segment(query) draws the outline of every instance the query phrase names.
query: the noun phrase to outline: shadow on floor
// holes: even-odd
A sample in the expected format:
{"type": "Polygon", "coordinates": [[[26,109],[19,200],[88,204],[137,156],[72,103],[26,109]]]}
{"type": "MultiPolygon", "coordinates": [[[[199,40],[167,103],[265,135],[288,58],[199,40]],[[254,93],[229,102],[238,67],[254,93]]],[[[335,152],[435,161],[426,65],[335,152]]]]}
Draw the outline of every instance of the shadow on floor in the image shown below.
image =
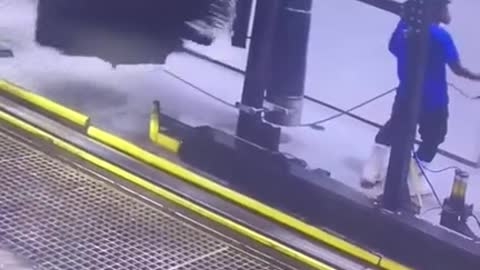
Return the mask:
{"type": "Polygon", "coordinates": [[[42,91],[46,96],[54,98],[58,103],[65,104],[82,112],[94,113],[98,111],[104,111],[111,108],[126,106],[128,103],[128,93],[122,92],[109,87],[85,81],[64,80],[58,83],[50,84],[43,89],[42,91]]]}

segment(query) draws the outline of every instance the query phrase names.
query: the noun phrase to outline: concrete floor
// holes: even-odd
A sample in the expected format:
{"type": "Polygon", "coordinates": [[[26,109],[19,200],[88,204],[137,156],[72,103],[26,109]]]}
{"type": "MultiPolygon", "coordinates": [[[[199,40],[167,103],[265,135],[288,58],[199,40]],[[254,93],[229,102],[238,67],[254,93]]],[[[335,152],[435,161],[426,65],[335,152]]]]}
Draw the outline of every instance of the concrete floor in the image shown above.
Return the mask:
{"type": "Polygon", "coordinates": [[[33,268],[28,266],[28,265],[16,256],[10,252],[5,249],[1,248],[0,249],[0,270],[33,270],[33,268]]]}
{"type": "MultiPolygon", "coordinates": [[[[321,0],[314,3],[308,59],[308,73],[306,83],[306,94],[342,109],[347,109],[396,86],[397,82],[395,60],[387,49],[388,40],[399,19],[391,15],[353,0],[321,0]]],[[[475,162],[480,160],[480,122],[470,116],[480,113],[479,101],[469,101],[451,88],[450,94],[451,102],[451,114],[448,138],[441,148],[475,162]]],[[[480,72],[480,59],[478,52],[480,41],[473,25],[478,25],[480,21],[476,11],[480,10],[480,1],[456,1],[451,7],[453,22],[448,28],[456,42],[464,64],[475,72],[480,72]]],[[[206,54],[241,69],[246,67],[245,51],[230,48],[228,42],[220,41],[217,46],[201,50],[206,54]]],[[[393,96],[391,95],[356,111],[357,115],[378,123],[384,123],[388,117],[393,96]]],[[[468,81],[449,74],[449,80],[471,95],[479,95],[480,84],[468,81]]],[[[191,45],[198,50],[201,46],[191,45]]]]}
{"type": "MultiPolygon", "coordinates": [[[[240,74],[232,72],[208,62],[183,53],[177,53],[170,56],[166,66],[140,65],[136,66],[121,66],[114,70],[108,63],[95,58],[67,57],[52,49],[38,47],[33,41],[35,15],[34,0],[0,0],[0,46],[8,46],[14,50],[15,59],[0,59],[0,73],[1,77],[86,113],[91,116],[95,124],[135,141],[147,142],[148,118],[152,100],[160,100],[163,111],[176,118],[193,125],[207,124],[233,133],[236,123],[237,111],[202,94],[186,84],[168,75],[164,70],[168,69],[192,83],[231,103],[240,100],[243,78],[240,74]]],[[[307,83],[308,94],[343,108],[356,104],[395,84],[394,72],[391,59],[384,55],[386,40],[395,21],[368,7],[346,0],[326,0],[315,6],[307,83]],[[330,16],[336,8],[346,9],[344,16],[348,18],[363,16],[369,18],[357,23],[330,16]],[[365,29],[375,29],[346,39],[345,33],[360,32],[359,25],[365,29]],[[327,38],[342,42],[342,46],[324,46],[327,38]],[[381,24],[368,14],[375,12],[379,19],[389,20],[387,24],[381,24]],[[348,53],[338,48],[344,46],[355,49],[348,53]],[[317,29],[317,25],[333,25],[334,27],[317,29]],[[352,61],[356,52],[361,59],[352,61]],[[350,38],[355,41],[356,46],[351,46],[350,38]],[[334,31],[335,27],[343,27],[341,31],[334,31]],[[362,51],[357,47],[364,42],[362,51]]],[[[359,190],[359,176],[362,165],[368,156],[376,129],[350,118],[345,117],[326,124],[326,131],[317,131],[306,128],[288,128],[283,130],[289,139],[280,149],[306,160],[312,168],[320,167],[331,171],[333,177],[359,190]]],[[[465,129],[451,131],[446,147],[472,159],[476,154],[477,140],[476,123],[464,124],[475,119],[462,117],[476,111],[471,105],[457,103],[452,99],[452,111],[461,110],[460,118],[452,117],[451,126],[457,127],[461,122],[465,129]]],[[[233,49],[221,38],[213,47],[189,46],[240,67],[244,66],[246,54],[245,50],[233,49]]],[[[387,117],[391,100],[387,98],[359,112],[364,117],[381,122],[387,117]]],[[[441,198],[448,196],[453,178],[453,171],[440,174],[429,174],[441,198]]],[[[324,118],[336,112],[306,101],[303,121],[308,122],[324,118]]],[[[480,205],[480,171],[469,168],[464,168],[472,174],[468,197],[470,202],[480,205]]],[[[465,167],[443,157],[437,157],[431,168],[442,168],[451,165],[465,167]]],[[[421,216],[436,224],[439,211],[433,210],[421,216]]],[[[433,199],[427,199],[424,211],[437,206],[433,199]]],[[[380,190],[365,192],[369,196],[380,194],[380,190]]],[[[468,63],[480,68],[480,64],[469,59],[468,63]]]]}

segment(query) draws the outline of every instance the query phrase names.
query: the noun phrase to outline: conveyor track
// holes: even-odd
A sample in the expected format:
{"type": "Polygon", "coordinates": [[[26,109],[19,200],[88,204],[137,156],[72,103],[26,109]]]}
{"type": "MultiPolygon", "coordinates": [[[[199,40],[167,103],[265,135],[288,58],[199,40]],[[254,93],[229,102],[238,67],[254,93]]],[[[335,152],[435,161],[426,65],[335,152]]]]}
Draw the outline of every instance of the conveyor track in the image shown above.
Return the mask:
{"type": "Polygon", "coordinates": [[[0,129],[0,249],[8,250],[32,269],[135,269],[184,270],[188,269],[209,270],[223,269],[260,270],[290,269],[261,253],[241,246],[236,242],[204,228],[195,221],[174,214],[166,208],[154,205],[135,195],[116,187],[107,181],[43,151],[18,138],[0,129]]]}

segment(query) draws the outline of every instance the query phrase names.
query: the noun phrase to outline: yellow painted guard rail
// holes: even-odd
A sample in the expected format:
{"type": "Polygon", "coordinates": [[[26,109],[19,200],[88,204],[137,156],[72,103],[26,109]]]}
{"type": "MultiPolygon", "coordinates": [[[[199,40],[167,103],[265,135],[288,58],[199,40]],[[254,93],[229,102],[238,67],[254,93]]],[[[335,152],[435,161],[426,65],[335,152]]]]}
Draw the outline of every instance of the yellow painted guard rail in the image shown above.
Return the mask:
{"type": "Polygon", "coordinates": [[[177,140],[166,135],[160,132],[159,117],[159,105],[158,101],[155,101],[150,115],[149,128],[149,137],[152,142],[156,144],[161,146],[168,151],[175,153],[178,153],[181,143],[177,140]]]}
{"type": "Polygon", "coordinates": [[[24,89],[9,82],[4,80],[0,80],[0,91],[12,96],[35,107],[46,111],[60,118],[83,128],[86,128],[89,124],[89,117],[76,111],[59,104],[44,97],[24,89]]]}
{"type": "MultiPolygon", "coordinates": [[[[88,136],[95,140],[118,150],[152,166],[227,199],[250,210],[313,238],[351,256],[386,270],[408,270],[411,269],[394,261],[355,245],[326,231],[303,222],[278,210],[216,183],[216,182],[202,176],[164,158],[154,155],[123,139],[100,129],[89,125],[89,117],[75,111],[39,95],[30,92],[0,79],[0,91],[4,91],[12,95],[66,120],[86,128],[88,136]]],[[[175,195],[145,180],[139,178],[109,163],[67,143],[8,114],[0,111],[0,119],[47,140],[52,142],[59,147],[76,155],[106,170],[122,177],[170,200],[176,199],[175,195]]],[[[208,218],[212,217],[220,223],[230,228],[254,239],[306,264],[318,269],[333,269],[328,266],[314,259],[280,244],[229,220],[215,214],[190,202],[180,198],[180,205],[185,207],[208,218]]],[[[152,141],[170,151],[176,153],[180,147],[181,142],[160,132],[158,110],[154,109],[151,114],[149,130],[149,136],[152,141]]]]}
{"type": "Polygon", "coordinates": [[[177,177],[227,199],[250,210],[286,226],[296,230],[354,257],[374,265],[380,266],[384,269],[395,270],[405,270],[409,268],[357,246],[328,232],[305,223],[276,209],[266,205],[249,197],[225,187],[164,158],[155,155],[144,150],[136,145],[114,135],[95,127],[90,127],[87,132],[90,137],[107,145],[155,167],[177,177]]]}
{"type": "MultiPolygon", "coordinates": [[[[170,162],[157,156],[152,155],[130,143],[122,139],[99,130],[91,130],[90,135],[96,139],[116,148],[132,156],[178,177],[203,188],[211,192],[219,195],[275,221],[305,234],[317,240],[342,251],[356,258],[389,270],[404,270],[409,268],[387,258],[380,256],[362,248],[356,246],[319,228],[314,227],[266,205],[250,198],[242,194],[229,189],[176,164],[170,162]]],[[[161,133],[160,128],[159,102],[155,102],[150,115],[150,127],[149,132],[152,142],[173,153],[177,153],[181,145],[180,141],[161,133]]]]}
{"type": "Polygon", "coordinates": [[[335,270],[335,268],[297,251],[233,221],[213,212],[175,194],[133,174],[121,168],[87,152],[52,135],[10,115],[4,112],[0,111],[0,119],[22,130],[51,143],[63,150],[68,152],[115,175],[132,183],[177,205],[185,208],[208,219],[213,221],[254,240],[261,244],[279,252],[307,265],[318,270],[335,270]]]}

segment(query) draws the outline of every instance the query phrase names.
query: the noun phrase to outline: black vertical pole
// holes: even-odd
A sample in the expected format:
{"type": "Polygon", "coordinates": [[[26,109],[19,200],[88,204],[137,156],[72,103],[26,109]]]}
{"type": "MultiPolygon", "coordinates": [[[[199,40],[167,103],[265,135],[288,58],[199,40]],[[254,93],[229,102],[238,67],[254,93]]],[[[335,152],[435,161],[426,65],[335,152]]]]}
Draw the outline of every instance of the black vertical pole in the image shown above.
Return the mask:
{"type": "Polygon", "coordinates": [[[392,144],[391,153],[387,175],[387,179],[383,197],[383,206],[387,209],[394,212],[404,210],[409,210],[410,199],[407,181],[417,127],[418,119],[421,107],[424,78],[428,51],[429,33],[429,26],[431,22],[431,13],[430,4],[432,0],[408,0],[404,6],[404,19],[408,25],[408,29],[405,33],[407,39],[406,43],[407,49],[407,66],[406,70],[407,74],[406,84],[403,86],[407,92],[408,108],[402,111],[402,117],[404,121],[403,129],[399,130],[399,134],[395,138],[392,144]]]}
{"type": "MultiPolygon", "coordinates": [[[[258,0],[256,6],[254,24],[248,59],[241,104],[258,109],[262,109],[271,66],[271,53],[273,46],[274,38],[273,40],[275,25],[277,20],[278,8],[278,0],[258,0]]],[[[242,138],[272,150],[277,150],[280,137],[280,130],[269,125],[263,122],[261,114],[250,114],[240,111],[240,114],[237,125],[237,135],[242,138]]]]}
{"type": "Polygon", "coordinates": [[[248,32],[250,24],[251,12],[253,4],[253,0],[241,0],[236,2],[236,17],[233,26],[233,30],[232,45],[235,47],[246,48],[248,36],[248,32]]]}
{"type": "Polygon", "coordinates": [[[307,63],[307,54],[311,20],[312,0],[281,0],[281,8],[275,36],[275,45],[273,52],[272,78],[268,88],[266,100],[270,102],[286,108],[290,110],[289,115],[279,112],[274,112],[267,114],[266,119],[274,123],[282,125],[295,125],[300,124],[304,97],[304,91],[307,63]]]}

